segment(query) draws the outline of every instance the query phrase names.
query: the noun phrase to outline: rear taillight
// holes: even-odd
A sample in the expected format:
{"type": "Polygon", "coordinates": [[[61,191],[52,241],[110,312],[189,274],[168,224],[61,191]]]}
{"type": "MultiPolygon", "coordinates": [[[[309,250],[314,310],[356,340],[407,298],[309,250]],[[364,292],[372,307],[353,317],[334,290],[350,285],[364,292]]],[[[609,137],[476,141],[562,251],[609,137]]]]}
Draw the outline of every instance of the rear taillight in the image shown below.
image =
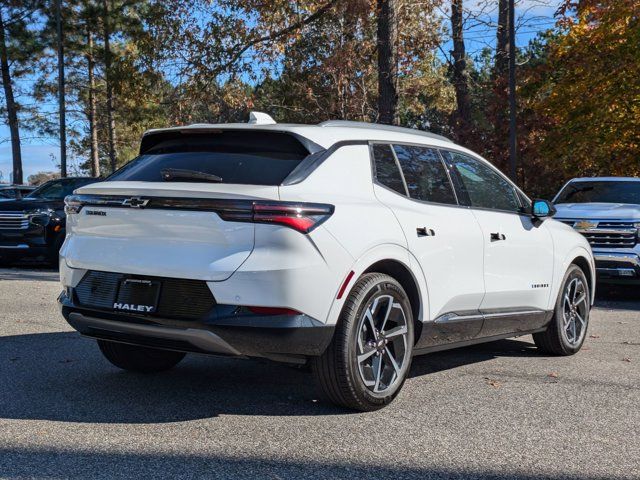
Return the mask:
{"type": "Polygon", "coordinates": [[[82,203],[77,196],[70,195],[72,196],[66,196],[65,200],[65,205],[64,210],[67,215],[75,214],[79,213],[82,207],[82,203]]]}
{"type": "Polygon", "coordinates": [[[334,208],[332,205],[322,204],[302,203],[280,202],[251,202],[247,209],[237,208],[221,209],[218,212],[222,220],[259,223],[279,225],[288,227],[303,233],[308,233],[325,221],[332,215],[334,208]]]}
{"type": "Polygon", "coordinates": [[[65,200],[65,211],[68,215],[80,213],[83,207],[89,205],[94,206],[118,208],[154,209],[216,212],[224,221],[260,223],[279,225],[291,228],[303,233],[308,233],[329,218],[334,213],[334,205],[324,204],[295,202],[261,201],[198,198],[156,197],[137,197],[94,195],[70,195],[65,200]]]}

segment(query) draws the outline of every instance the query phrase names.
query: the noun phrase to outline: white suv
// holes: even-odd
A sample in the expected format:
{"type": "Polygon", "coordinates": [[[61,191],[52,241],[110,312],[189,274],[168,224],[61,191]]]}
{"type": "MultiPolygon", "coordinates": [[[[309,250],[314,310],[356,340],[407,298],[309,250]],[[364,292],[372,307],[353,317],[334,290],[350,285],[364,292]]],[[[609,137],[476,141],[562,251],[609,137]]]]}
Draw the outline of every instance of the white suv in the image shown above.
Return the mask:
{"type": "Polygon", "coordinates": [[[331,401],[353,409],[373,410],[388,404],[398,393],[408,373],[413,355],[532,333],[539,348],[548,354],[571,355],[579,350],[585,338],[594,291],[594,260],[587,240],[568,226],[550,219],[554,207],[543,200],[533,202],[484,159],[442,137],[416,130],[335,120],[317,125],[279,125],[263,114],[254,114],[249,124],[200,125],[148,131],[143,137],[139,156],[104,181],[78,189],[66,202],[68,234],[61,251],[62,311],[69,323],[84,335],[96,338],[103,355],[116,366],[129,370],[151,372],[173,368],[187,352],[264,358],[303,365],[309,363],[322,390],[331,401]]]}

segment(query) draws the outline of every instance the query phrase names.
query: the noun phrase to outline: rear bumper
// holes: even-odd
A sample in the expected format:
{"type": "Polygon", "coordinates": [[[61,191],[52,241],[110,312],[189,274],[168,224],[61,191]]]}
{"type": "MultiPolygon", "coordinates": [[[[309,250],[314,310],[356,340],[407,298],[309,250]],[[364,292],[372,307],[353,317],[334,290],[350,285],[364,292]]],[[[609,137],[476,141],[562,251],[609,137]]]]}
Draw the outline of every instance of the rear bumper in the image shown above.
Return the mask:
{"type": "Polygon", "coordinates": [[[305,358],[322,354],[333,337],[334,327],[325,325],[306,315],[246,315],[240,316],[229,314],[228,306],[220,306],[206,318],[196,321],[185,321],[88,309],[76,306],[64,292],[58,299],[64,317],[71,326],[85,336],[156,348],[217,355],[259,357],[288,362],[302,362],[305,358]]]}
{"type": "Polygon", "coordinates": [[[593,252],[596,263],[596,270],[598,277],[598,281],[609,283],[640,283],[640,256],[634,252],[624,252],[605,250],[597,250],[595,248],[593,252]]]}

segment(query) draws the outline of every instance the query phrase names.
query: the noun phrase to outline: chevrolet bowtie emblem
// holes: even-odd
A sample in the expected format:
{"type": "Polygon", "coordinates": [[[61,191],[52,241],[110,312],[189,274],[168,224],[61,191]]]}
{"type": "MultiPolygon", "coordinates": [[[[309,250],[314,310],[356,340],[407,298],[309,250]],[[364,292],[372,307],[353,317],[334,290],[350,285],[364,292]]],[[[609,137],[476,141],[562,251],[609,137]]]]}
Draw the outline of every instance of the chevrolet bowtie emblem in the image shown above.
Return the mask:
{"type": "Polygon", "coordinates": [[[574,229],[582,230],[586,230],[590,229],[597,228],[599,222],[595,222],[587,220],[582,220],[575,222],[574,225],[573,224],[574,229]]]}
{"type": "Polygon", "coordinates": [[[144,207],[148,204],[150,200],[148,199],[143,199],[139,197],[134,197],[123,200],[122,205],[125,206],[129,206],[133,208],[140,208],[144,207]]]}

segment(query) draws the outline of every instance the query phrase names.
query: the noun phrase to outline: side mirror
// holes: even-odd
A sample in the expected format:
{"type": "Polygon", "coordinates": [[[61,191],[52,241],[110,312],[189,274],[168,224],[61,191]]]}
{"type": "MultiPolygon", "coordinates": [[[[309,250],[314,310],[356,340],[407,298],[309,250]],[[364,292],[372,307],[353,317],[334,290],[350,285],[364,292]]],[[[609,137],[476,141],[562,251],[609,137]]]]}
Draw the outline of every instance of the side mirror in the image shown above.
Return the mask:
{"type": "Polygon", "coordinates": [[[531,216],[538,219],[542,219],[554,216],[556,214],[556,210],[553,204],[547,200],[539,199],[534,199],[532,203],[531,216]]]}

